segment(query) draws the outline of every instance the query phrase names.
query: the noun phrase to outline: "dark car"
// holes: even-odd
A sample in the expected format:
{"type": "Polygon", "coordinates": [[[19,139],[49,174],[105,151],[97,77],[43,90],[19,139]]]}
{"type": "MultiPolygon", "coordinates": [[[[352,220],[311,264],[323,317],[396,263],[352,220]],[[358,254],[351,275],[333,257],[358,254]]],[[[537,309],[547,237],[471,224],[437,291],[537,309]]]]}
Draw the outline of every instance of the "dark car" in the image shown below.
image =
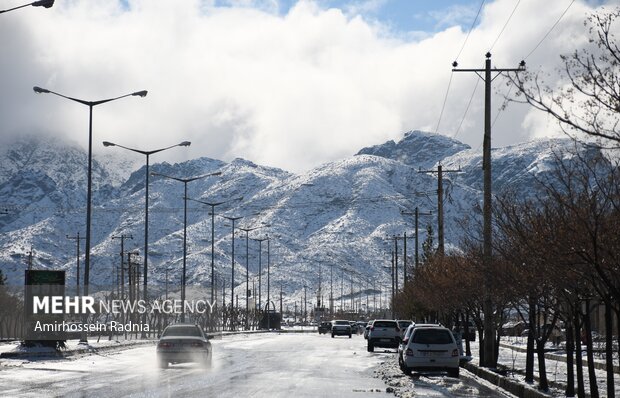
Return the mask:
{"type": "Polygon", "coordinates": [[[332,323],[331,334],[332,338],[337,335],[346,335],[350,338],[351,338],[352,332],[350,322],[346,320],[333,320],[332,323]]]}
{"type": "Polygon", "coordinates": [[[157,355],[160,368],[167,368],[169,364],[183,363],[188,362],[197,362],[205,366],[210,366],[212,358],[212,347],[210,343],[200,327],[193,324],[176,324],[167,326],[162,334],[157,345],[157,355]]]}
{"type": "Polygon", "coordinates": [[[319,334],[326,334],[330,332],[331,332],[331,322],[321,322],[319,326],[318,325],[318,330],[319,334]]]}

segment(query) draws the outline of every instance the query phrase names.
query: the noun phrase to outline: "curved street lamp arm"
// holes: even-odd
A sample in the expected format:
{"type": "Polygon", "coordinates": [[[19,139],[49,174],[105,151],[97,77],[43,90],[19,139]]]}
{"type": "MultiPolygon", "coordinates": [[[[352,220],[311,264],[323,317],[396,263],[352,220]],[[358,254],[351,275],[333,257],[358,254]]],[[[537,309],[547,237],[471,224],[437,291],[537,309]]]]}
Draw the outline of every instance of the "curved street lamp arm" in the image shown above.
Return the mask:
{"type": "Polygon", "coordinates": [[[36,86],[33,87],[34,92],[38,94],[43,93],[48,93],[56,95],[66,99],[86,105],[91,107],[123,98],[130,96],[136,96],[145,97],[149,93],[145,90],[139,91],[113,98],[95,101],[88,101],[64,95],[47,89],[36,86]]]}
{"type": "Polygon", "coordinates": [[[134,148],[127,147],[122,145],[106,141],[103,141],[103,145],[106,147],[111,146],[115,146],[131,151],[145,155],[151,155],[174,147],[181,146],[190,146],[192,142],[186,141],[184,141],[178,144],[172,145],[167,147],[149,151],[141,150],[134,148]]]}

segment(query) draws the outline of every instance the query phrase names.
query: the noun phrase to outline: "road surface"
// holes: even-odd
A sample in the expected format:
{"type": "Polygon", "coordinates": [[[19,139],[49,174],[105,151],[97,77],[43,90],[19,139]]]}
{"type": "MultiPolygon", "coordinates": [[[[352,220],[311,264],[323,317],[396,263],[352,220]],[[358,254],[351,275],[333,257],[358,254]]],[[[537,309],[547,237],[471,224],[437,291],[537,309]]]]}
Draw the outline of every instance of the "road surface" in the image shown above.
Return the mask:
{"type": "MultiPolygon", "coordinates": [[[[367,353],[364,339],[360,336],[332,338],[328,335],[283,333],[257,334],[228,336],[214,342],[213,366],[207,370],[195,364],[174,365],[167,369],[158,369],[154,346],[144,346],[66,359],[45,359],[28,361],[13,359],[0,362],[0,390],[3,397],[178,397],[300,397],[365,397],[394,396],[385,392],[388,387],[382,379],[372,376],[381,363],[396,361],[394,352],[367,353]]],[[[483,397],[506,396],[487,388],[480,388],[475,379],[465,376],[458,380],[440,376],[432,376],[432,382],[409,380],[416,396],[446,397],[477,396],[483,397]]]]}

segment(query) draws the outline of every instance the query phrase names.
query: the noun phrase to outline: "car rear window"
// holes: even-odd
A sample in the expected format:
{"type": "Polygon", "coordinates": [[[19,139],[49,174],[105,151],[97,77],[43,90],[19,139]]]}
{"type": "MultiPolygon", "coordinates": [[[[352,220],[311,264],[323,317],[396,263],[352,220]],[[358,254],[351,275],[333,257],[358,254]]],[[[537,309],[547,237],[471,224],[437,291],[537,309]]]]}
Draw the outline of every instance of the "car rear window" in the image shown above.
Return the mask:
{"type": "Polygon", "coordinates": [[[349,321],[335,321],[335,324],[338,325],[347,325],[351,326],[350,325],[349,321]]]}
{"type": "Polygon", "coordinates": [[[163,332],[162,337],[177,336],[182,336],[201,337],[200,331],[197,327],[193,326],[186,326],[182,327],[169,327],[163,332]]]}
{"type": "Polygon", "coordinates": [[[375,321],[373,325],[374,327],[391,328],[397,328],[397,323],[394,321],[375,321]]]}
{"type": "Polygon", "coordinates": [[[415,330],[412,341],[413,343],[422,344],[449,344],[453,343],[451,335],[448,330],[442,330],[426,328],[421,328],[415,330]]]}

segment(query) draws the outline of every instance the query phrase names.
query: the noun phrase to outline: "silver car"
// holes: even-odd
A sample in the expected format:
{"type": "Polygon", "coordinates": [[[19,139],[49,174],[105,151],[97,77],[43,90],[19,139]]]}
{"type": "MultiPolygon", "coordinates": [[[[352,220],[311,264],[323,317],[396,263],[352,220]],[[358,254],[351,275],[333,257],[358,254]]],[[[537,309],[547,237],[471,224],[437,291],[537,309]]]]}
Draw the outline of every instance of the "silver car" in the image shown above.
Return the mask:
{"type": "Polygon", "coordinates": [[[160,368],[166,368],[171,364],[189,362],[197,362],[207,367],[211,365],[212,355],[212,348],[211,344],[200,327],[193,324],[176,324],[167,326],[162,334],[157,345],[157,355],[160,368]]]}

